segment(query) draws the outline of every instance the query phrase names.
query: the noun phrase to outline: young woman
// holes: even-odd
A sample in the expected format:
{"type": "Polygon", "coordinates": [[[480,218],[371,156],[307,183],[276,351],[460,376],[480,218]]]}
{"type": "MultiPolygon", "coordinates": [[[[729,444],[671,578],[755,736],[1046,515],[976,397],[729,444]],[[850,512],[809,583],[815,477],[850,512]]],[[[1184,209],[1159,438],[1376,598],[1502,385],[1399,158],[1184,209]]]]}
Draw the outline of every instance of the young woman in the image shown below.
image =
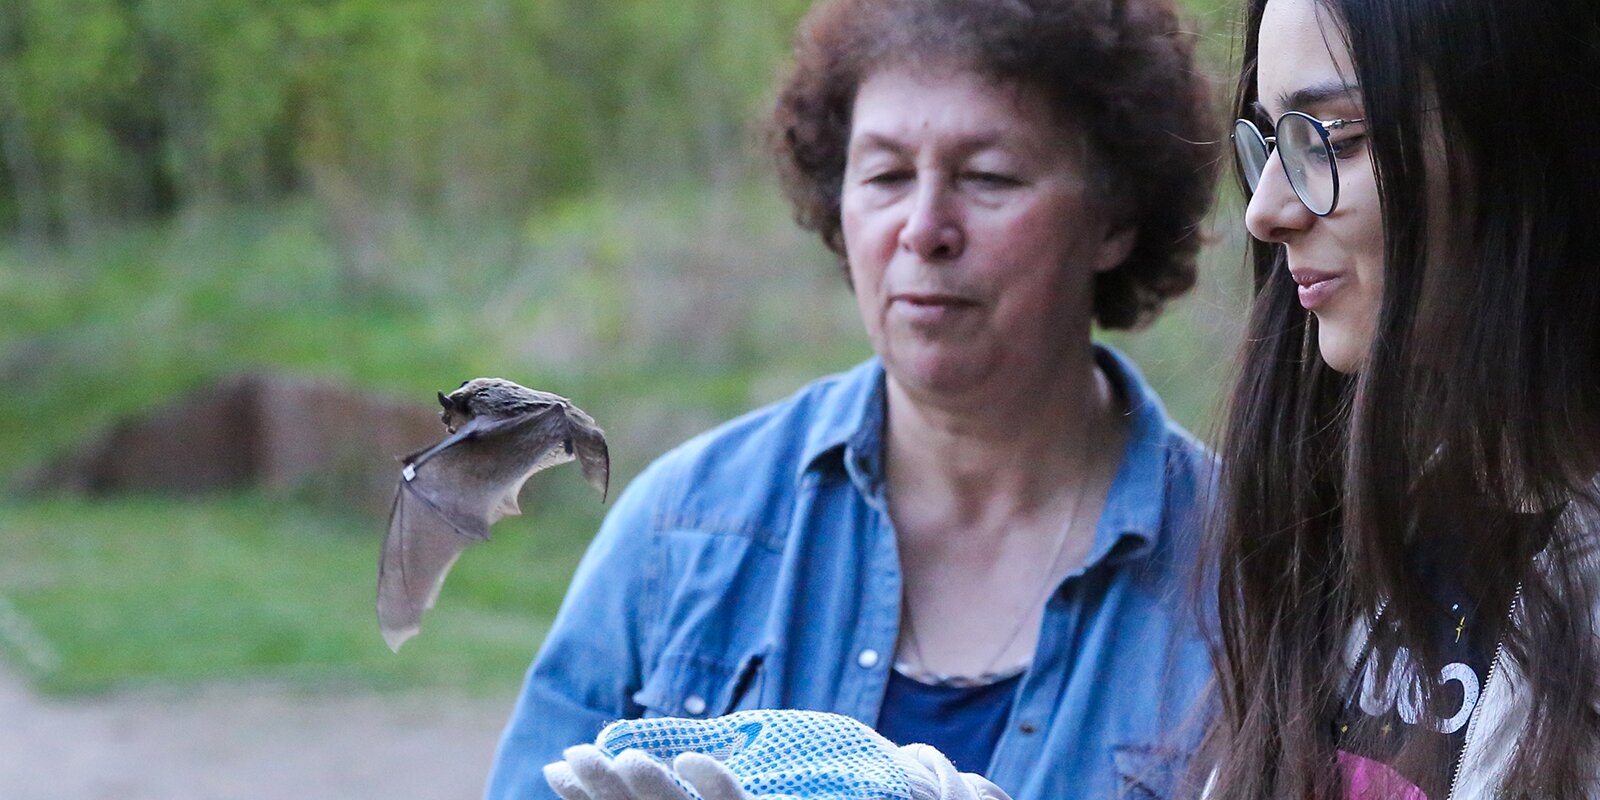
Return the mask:
{"type": "Polygon", "coordinates": [[[1600,137],[1600,4],[1587,0],[1515,4],[1491,0],[1250,0],[1234,139],[1246,188],[1256,290],[1242,373],[1228,417],[1217,543],[1221,568],[1218,664],[1222,717],[1208,743],[1211,798],[1580,798],[1600,794],[1597,643],[1595,617],[1596,476],[1600,465],[1600,166],[1592,151],[1600,137]]]}

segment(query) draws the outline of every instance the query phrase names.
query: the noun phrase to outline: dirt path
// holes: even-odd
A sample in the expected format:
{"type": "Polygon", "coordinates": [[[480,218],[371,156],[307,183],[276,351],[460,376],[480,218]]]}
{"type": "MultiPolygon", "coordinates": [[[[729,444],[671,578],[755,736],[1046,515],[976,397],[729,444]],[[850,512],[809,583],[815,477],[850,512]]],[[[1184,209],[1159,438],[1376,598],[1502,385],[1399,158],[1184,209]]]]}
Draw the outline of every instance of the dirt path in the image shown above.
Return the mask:
{"type": "Polygon", "coordinates": [[[465,698],[451,693],[369,694],[315,694],[272,688],[221,686],[192,691],[141,691],[87,699],[57,700],[37,697],[16,676],[0,671],[0,798],[7,800],[321,800],[477,798],[512,699],[465,698]]]}

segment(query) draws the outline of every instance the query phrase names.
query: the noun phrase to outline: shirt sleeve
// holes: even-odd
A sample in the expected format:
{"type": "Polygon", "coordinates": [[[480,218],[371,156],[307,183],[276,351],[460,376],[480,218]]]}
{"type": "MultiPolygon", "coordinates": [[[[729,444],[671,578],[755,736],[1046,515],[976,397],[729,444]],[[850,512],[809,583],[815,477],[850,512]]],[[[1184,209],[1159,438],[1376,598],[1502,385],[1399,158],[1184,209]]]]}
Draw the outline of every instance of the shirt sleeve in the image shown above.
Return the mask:
{"type": "Polygon", "coordinates": [[[530,669],[498,748],[485,793],[486,800],[551,800],[556,797],[544,781],[542,766],[560,758],[565,747],[593,741],[605,723],[640,716],[644,710],[632,699],[641,682],[641,651],[650,601],[650,521],[661,469],[651,468],[634,480],[612,509],[578,567],[558,615],[530,669]]]}

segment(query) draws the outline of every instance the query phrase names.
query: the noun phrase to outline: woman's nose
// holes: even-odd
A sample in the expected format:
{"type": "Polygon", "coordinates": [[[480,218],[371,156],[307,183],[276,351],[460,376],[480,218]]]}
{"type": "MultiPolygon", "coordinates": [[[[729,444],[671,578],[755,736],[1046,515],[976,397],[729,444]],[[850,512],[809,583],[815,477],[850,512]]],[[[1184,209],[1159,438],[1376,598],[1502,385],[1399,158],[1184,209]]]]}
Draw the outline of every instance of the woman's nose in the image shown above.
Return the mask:
{"type": "Polygon", "coordinates": [[[1261,241],[1281,243],[1311,225],[1317,218],[1299,198],[1290,184],[1279,159],[1279,153],[1275,150],[1265,164],[1257,186],[1246,207],[1245,224],[1250,234],[1261,241]]]}
{"type": "Polygon", "coordinates": [[[940,180],[932,178],[919,182],[912,197],[909,215],[900,233],[899,245],[924,260],[930,262],[951,260],[959,256],[964,248],[964,238],[949,188],[942,185],[940,180]]]}

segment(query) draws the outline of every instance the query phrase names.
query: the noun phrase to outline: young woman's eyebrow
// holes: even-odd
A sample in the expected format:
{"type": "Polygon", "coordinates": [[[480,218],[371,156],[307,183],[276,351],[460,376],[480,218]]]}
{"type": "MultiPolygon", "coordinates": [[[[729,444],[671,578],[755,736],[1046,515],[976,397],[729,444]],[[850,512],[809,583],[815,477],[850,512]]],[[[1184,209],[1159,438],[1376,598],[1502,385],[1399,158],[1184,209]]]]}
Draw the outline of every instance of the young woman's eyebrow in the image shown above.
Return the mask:
{"type": "Polygon", "coordinates": [[[1331,81],[1300,88],[1286,94],[1280,94],[1278,98],[1280,106],[1288,110],[1305,110],[1334,100],[1359,99],[1360,87],[1339,81],[1331,81]]]}

